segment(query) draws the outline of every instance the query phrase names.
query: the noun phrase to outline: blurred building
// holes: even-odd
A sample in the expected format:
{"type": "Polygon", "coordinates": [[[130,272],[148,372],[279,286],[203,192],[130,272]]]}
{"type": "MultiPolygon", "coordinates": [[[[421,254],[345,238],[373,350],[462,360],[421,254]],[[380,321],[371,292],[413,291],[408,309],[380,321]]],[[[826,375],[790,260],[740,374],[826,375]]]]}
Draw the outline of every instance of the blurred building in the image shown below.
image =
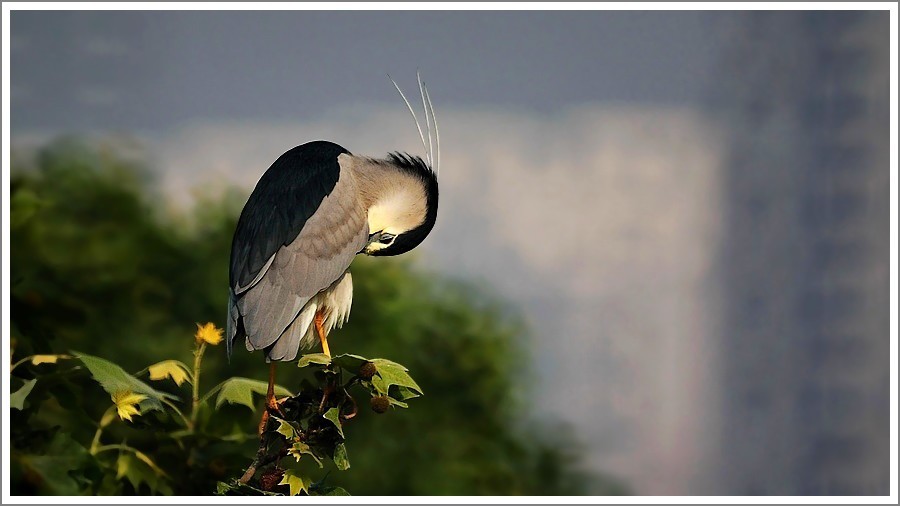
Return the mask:
{"type": "Polygon", "coordinates": [[[716,90],[716,110],[733,135],[724,177],[725,226],[722,241],[722,264],[726,307],[722,348],[722,421],[719,494],[889,494],[889,13],[820,12],[816,13],[759,12],[718,18],[716,23],[733,36],[716,90]]]}

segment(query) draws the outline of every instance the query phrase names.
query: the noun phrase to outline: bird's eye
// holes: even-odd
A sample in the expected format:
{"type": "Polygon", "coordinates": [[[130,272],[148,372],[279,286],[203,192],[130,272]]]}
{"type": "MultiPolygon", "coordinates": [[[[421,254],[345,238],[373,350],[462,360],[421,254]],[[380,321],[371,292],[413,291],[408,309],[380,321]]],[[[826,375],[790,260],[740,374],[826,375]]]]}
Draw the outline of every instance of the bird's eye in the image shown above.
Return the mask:
{"type": "Polygon", "coordinates": [[[396,236],[394,234],[382,233],[381,237],[379,242],[383,244],[390,244],[396,236]]]}

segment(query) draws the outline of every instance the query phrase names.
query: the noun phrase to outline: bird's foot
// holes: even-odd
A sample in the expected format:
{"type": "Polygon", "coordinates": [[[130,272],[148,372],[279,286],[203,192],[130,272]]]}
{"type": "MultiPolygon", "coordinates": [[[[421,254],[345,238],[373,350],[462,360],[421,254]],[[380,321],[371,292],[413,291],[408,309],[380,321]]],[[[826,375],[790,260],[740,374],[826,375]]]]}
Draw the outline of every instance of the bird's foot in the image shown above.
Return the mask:
{"type": "Polygon", "coordinates": [[[266,407],[266,411],[271,415],[276,415],[280,417],[284,417],[284,413],[281,408],[281,404],[289,398],[287,397],[280,400],[276,400],[273,396],[271,399],[267,399],[266,407]]]}
{"type": "Polygon", "coordinates": [[[287,397],[277,401],[274,396],[266,399],[266,406],[258,427],[258,436],[262,438],[268,426],[269,419],[273,416],[284,418],[285,414],[281,408],[281,404],[289,398],[287,397]]]}

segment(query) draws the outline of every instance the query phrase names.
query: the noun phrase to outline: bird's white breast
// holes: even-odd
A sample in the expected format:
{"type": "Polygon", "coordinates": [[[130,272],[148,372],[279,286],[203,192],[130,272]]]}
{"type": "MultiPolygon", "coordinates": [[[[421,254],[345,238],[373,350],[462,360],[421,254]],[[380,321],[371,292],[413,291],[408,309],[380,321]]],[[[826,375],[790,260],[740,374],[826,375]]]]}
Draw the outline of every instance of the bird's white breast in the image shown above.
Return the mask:
{"type": "Polygon", "coordinates": [[[327,336],[335,328],[340,328],[348,320],[352,303],[352,277],[349,271],[330,286],[317,294],[306,304],[293,324],[302,326],[298,330],[304,334],[299,346],[302,350],[314,347],[319,342],[314,323],[314,317],[317,311],[324,310],[325,318],[323,322],[324,331],[327,336]]]}

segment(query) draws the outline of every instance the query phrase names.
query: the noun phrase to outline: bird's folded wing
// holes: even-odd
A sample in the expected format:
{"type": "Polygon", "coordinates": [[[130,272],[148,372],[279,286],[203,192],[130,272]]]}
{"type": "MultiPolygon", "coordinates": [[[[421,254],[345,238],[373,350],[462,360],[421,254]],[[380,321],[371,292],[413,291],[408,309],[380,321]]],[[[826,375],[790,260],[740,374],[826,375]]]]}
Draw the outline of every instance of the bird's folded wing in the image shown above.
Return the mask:
{"type": "Polygon", "coordinates": [[[342,169],[341,177],[331,193],[323,199],[317,210],[307,221],[295,240],[277,251],[264,275],[235,301],[238,310],[243,319],[248,342],[254,349],[261,349],[272,345],[297,316],[312,296],[325,289],[346,272],[356,254],[366,245],[368,233],[365,210],[359,200],[354,177],[342,169]]]}
{"type": "Polygon", "coordinates": [[[338,161],[339,156],[348,152],[337,144],[324,141],[314,141],[295,147],[281,155],[262,176],[251,194],[239,218],[232,243],[230,267],[230,286],[234,295],[239,295],[258,282],[270,266],[276,252],[296,239],[309,219],[316,213],[325,197],[333,192],[342,174],[342,170],[338,161]]]}

